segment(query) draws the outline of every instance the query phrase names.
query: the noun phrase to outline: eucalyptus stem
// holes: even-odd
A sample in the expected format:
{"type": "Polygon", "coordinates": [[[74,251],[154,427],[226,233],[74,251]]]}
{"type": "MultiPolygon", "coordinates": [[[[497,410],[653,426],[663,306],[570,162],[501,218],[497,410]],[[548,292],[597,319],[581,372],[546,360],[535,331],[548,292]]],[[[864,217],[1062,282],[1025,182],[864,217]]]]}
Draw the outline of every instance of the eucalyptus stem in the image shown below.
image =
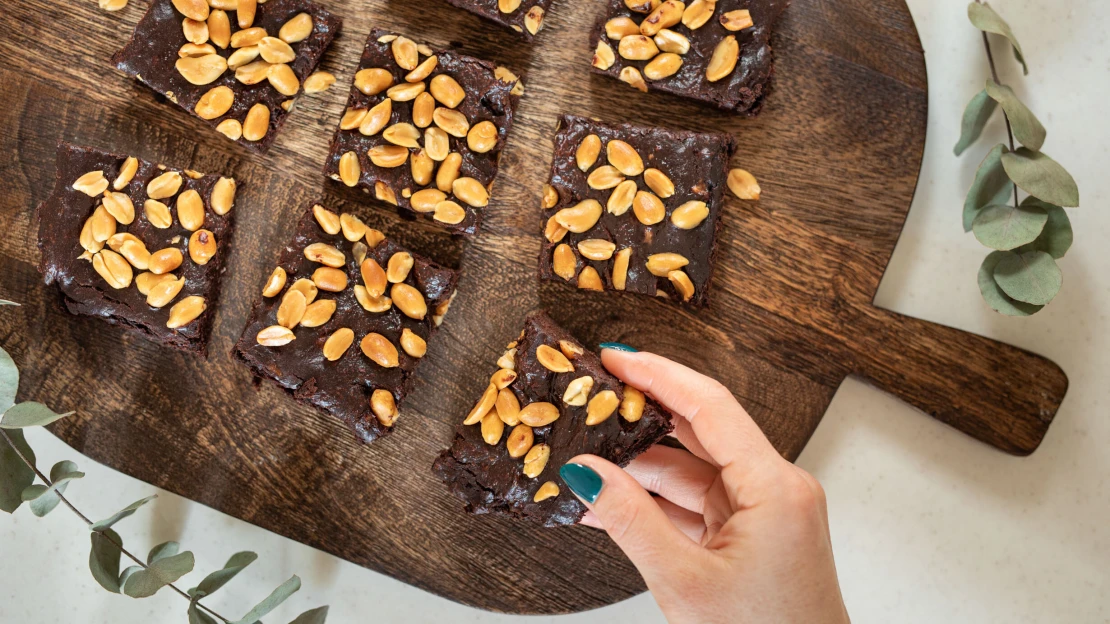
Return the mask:
{"type": "MultiPolygon", "coordinates": [[[[0,433],[6,442],[15,452],[23,462],[27,466],[49,487],[53,484],[49,478],[38,469],[36,465],[25,456],[4,429],[0,428],[0,433]]],[[[121,552],[142,568],[147,569],[148,565],[123,547],[122,543],[115,541],[106,531],[100,534],[107,540],[115,545],[121,552]]],[[[88,526],[92,526],[93,522],[67,499],[62,492],[55,490],[54,492],[64,504],[88,526]]],[[[197,601],[197,606],[225,623],[230,623],[230,620],[197,601]]],[[[175,585],[171,583],[167,586],[186,599],[192,601],[188,593],[182,590],[175,585]]]]}
{"type": "MultiPolygon", "coordinates": [[[[981,33],[993,81],[997,84],[1001,84],[999,78],[989,40],[987,33],[984,31],[981,33]]],[[[1014,137],[1010,121],[1004,110],[1002,110],[1005,122],[1009,143],[1009,147],[1011,152],[1015,151],[1015,144],[1014,137]]],[[[1013,199],[1015,208],[1019,206],[1018,197],[1018,188],[1016,183],[1012,183],[1013,189],[1013,199]]],[[[977,3],[982,4],[982,0],[976,0],[977,3]]]]}

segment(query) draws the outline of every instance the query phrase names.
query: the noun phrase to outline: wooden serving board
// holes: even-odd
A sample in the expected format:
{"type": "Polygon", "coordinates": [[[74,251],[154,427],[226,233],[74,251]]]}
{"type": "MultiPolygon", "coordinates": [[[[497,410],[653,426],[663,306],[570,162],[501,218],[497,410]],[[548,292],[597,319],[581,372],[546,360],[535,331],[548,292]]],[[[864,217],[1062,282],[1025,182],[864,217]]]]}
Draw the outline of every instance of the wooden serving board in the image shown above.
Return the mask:
{"type": "Polygon", "coordinates": [[[1026,454],[1037,448],[1067,388],[1064,372],[1044,358],[980,337],[879,309],[870,304],[899,235],[917,182],[926,129],[926,75],[921,45],[903,0],[793,0],[773,40],[778,64],[774,90],[761,117],[747,121],[661,94],[639,95],[623,84],[588,73],[588,31],[603,8],[597,1],[558,0],[533,47],[438,0],[322,0],[346,22],[323,67],[337,74],[339,83],[325,94],[303,98],[268,156],[250,155],[107,65],[147,7],[137,0],[119,14],[102,13],[92,1],[21,0],[0,13],[0,168],[0,207],[6,234],[0,237],[0,296],[24,303],[0,312],[0,341],[22,367],[21,397],[80,413],[52,430],[76,449],[119,470],[263,527],[454,600],[493,610],[534,613],[577,611],[606,605],[644,591],[642,579],[604,534],[587,528],[543,530],[492,517],[469,517],[430,472],[430,465],[485,385],[493,363],[528,311],[540,305],[587,344],[615,339],[683,361],[727,384],[787,458],[797,457],[845,376],[859,375],[954,427],[1012,454],[1026,454]],[[351,210],[322,179],[320,169],[366,35],[372,26],[397,29],[437,45],[461,44],[465,51],[527,73],[527,87],[480,237],[464,242],[371,208],[371,223],[416,249],[464,270],[457,299],[425,360],[394,435],[368,447],[360,445],[339,421],[296,404],[268,383],[260,388],[228,354],[304,203],[323,196],[333,207],[351,210]],[[185,167],[234,175],[241,183],[235,239],[208,362],[170,351],[104,323],[63,313],[38,274],[32,212],[53,185],[55,144],[63,138],[185,167]],[[540,190],[548,172],[555,120],[563,112],[694,130],[729,130],[741,143],[735,162],[759,176],[764,198],[756,203],[732,200],[724,217],[712,308],[698,313],[640,296],[577,292],[559,284],[536,285],[540,190]]]}

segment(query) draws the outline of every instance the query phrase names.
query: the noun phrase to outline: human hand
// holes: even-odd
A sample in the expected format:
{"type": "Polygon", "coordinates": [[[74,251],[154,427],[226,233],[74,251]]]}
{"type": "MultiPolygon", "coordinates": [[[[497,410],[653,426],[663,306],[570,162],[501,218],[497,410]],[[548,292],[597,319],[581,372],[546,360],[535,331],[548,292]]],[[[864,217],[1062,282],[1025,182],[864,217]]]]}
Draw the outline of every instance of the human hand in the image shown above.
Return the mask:
{"type": "Polygon", "coordinates": [[[602,348],[602,362],[613,375],[648,394],[675,415],[675,435],[689,451],[657,445],[633,460],[625,470],[593,454],[575,457],[559,471],[567,485],[590,508],[582,523],[606,530],[640,572],[669,623],[837,623],[849,621],[840,592],[832,553],[824,492],[814,477],[781,457],[728,389],[717,381],[657,355],[602,348]]]}

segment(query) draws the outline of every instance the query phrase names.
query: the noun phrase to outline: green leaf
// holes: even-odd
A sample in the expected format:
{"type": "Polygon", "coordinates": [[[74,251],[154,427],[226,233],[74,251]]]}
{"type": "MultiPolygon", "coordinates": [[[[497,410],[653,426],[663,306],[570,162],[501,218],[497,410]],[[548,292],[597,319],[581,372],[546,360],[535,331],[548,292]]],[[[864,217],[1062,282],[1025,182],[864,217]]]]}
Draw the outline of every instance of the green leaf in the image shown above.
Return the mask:
{"type": "Polygon", "coordinates": [[[1046,225],[1036,240],[1018,251],[1038,250],[1048,253],[1056,259],[1063,258],[1073,242],[1073,232],[1069,217],[1063,208],[1042,201],[1032,196],[1030,196],[1023,200],[1022,205],[1035,205],[1046,211],[1048,217],[1046,225]]]}
{"type": "Polygon", "coordinates": [[[1010,122],[1015,138],[1025,146],[1032,150],[1040,150],[1046,137],[1046,131],[1044,127],[1034,115],[1018,98],[1010,87],[996,83],[992,79],[987,79],[985,91],[992,99],[1000,104],[1010,122]]]}
{"type": "Polygon", "coordinates": [[[986,3],[971,2],[968,7],[968,17],[972,24],[980,30],[1006,37],[1013,48],[1013,52],[1016,59],[1022,65],[1024,74],[1028,76],[1028,68],[1020,45],[1008,24],[986,3]]]}
{"type": "Polygon", "coordinates": [[[121,574],[118,580],[119,584],[121,588],[125,585],[126,581],[135,573],[143,569],[143,567],[138,565],[132,565],[125,569],[121,574]]]}
{"type": "Polygon", "coordinates": [[[72,415],[74,412],[58,414],[43,404],[29,401],[17,404],[5,411],[0,421],[0,428],[15,429],[38,426],[44,426],[62,418],[72,415]]]}
{"type": "Polygon", "coordinates": [[[984,245],[996,250],[1011,250],[1034,241],[1042,231],[1048,218],[1047,212],[1038,206],[1024,205],[1019,207],[1003,204],[993,204],[979,211],[973,223],[973,231],[976,239],[984,245]]]}
{"type": "Polygon", "coordinates": [[[153,595],[164,586],[174,582],[192,570],[195,562],[193,553],[187,551],[182,553],[158,559],[149,564],[147,568],[138,570],[129,576],[123,584],[123,592],[127,595],[134,598],[145,598],[153,595]]]}
{"type": "Polygon", "coordinates": [[[198,592],[204,595],[211,595],[222,587],[258,557],[256,553],[248,551],[242,551],[232,555],[223,568],[209,574],[195,587],[189,590],[190,596],[198,592]]]}
{"type": "Polygon", "coordinates": [[[0,414],[7,411],[14,405],[18,387],[19,373],[18,368],[14,361],[4,349],[0,348],[0,414]]]}
{"type": "Polygon", "coordinates": [[[997,102],[993,99],[983,90],[976,94],[968,104],[964,111],[961,126],[961,136],[954,149],[955,156],[959,156],[980,137],[983,129],[997,107],[997,102]]]}
{"type": "Polygon", "coordinates": [[[148,554],[147,561],[148,565],[153,564],[155,561],[178,554],[180,545],[177,541],[167,541],[152,548],[148,554]]]}
{"type": "Polygon", "coordinates": [[[284,583],[273,591],[270,595],[257,605],[243,618],[233,624],[254,624],[278,606],[294,593],[299,590],[301,586],[301,582],[298,576],[294,575],[284,583]]]}
{"type": "Polygon", "coordinates": [[[1079,203],[1079,191],[1073,178],[1064,168],[1045,154],[1023,147],[1001,156],[1001,161],[1007,175],[1019,188],[1048,203],[1063,207],[1077,207],[1079,203]]]}
{"type": "Polygon", "coordinates": [[[40,484],[31,485],[22,492],[23,500],[30,503],[30,508],[33,514],[39,517],[43,517],[55,508],[61,501],[60,494],[64,493],[70,481],[85,477],[84,473],[78,471],[75,462],[64,460],[55,464],[50,471],[50,479],[51,483],[50,487],[40,484]]]}
{"type": "Polygon", "coordinates": [[[1021,254],[1011,253],[1000,259],[993,272],[995,280],[1004,293],[1013,299],[1035,305],[1044,305],[1050,302],[1058,292],[1062,284],[1062,274],[1051,255],[1040,251],[1029,251],[1021,254]]]}
{"type": "Polygon", "coordinates": [[[328,606],[323,606],[305,612],[300,615],[289,624],[324,624],[329,608],[328,606]]]}
{"type": "Polygon", "coordinates": [[[33,484],[35,477],[34,471],[23,460],[16,451],[17,448],[30,463],[35,464],[35,456],[25,439],[23,432],[18,430],[2,432],[8,436],[7,440],[0,434],[0,509],[8,513],[13,513],[23,502],[21,494],[28,487],[33,484]]]}
{"type": "Polygon", "coordinates": [[[1029,304],[1014,300],[1004,293],[995,281],[994,272],[997,265],[1003,258],[1015,254],[1007,251],[994,251],[986,256],[978,272],[978,285],[983,298],[995,311],[1005,315],[1021,317],[1031,315],[1040,310],[1043,306],[1029,304]]]}
{"type": "Polygon", "coordinates": [[[991,204],[1002,204],[1007,203],[1012,187],[1001,164],[1000,156],[1009,151],[1004,144],[997,144],[987,155],[980,164],[977,170],[975,179],[965,200],[963,215],[964,232],[971,231],[975,217],[980,209],[991,204]]]}
{"type": "Polygon", "coordinates": [[[153,495],[135,502],[105,519],[90,525],[91,531],[101,531],[112,526],[119,521],[135,513],[136,510],[157,497],[157,495],[153,495]]]}
{"type": "Polygon", "coordinates": [[[91,532],[91,548],[89,560],[90,570],[95,580],[105,589],[113,593],[120,593],[119,573],[121,550],[117,544],[123,544],[120,536],[111,529],[106,529],[102,532],[91,532]]]}
{"type": "Polygon", "coordinates": [[[188,620],[189,624],[218,624],[216,620],[200,609],[196,601],[200,598],[195,598],[190,603],[188,610],[188,620]]]}

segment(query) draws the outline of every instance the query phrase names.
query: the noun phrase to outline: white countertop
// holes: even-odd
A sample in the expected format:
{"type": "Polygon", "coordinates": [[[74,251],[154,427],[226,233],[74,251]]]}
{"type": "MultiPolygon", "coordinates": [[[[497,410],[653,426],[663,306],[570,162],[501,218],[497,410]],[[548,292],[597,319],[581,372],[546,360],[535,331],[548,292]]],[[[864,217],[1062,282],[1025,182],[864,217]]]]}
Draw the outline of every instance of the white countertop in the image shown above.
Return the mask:
{"type": "MultiPolygon", "coordinates": [[[[798,463],[815,474],[827,488],[835,553],[848,610],[856,622],[1109,622],[1110,612],[1110,280],[1106,251],[1110,238],[1110,177],[1107,173],[1110,126],[1105,109],[1110,93],[1110,4],[1099,0],[995,0],[994,5],[1018,33],[1031,68],[1024,80],[999,44],[1003,82],[1009,82],[1049,130],[1044,150],[1064,164],[1078,181],[1084,208],[1069,212],[1076,230],[1076,243],[1062,263],[1065,286],[1052,305],[1030,319],[1009,319],[993,313],[980,299],[974,277],[986,250],[961,228],[961,205],[986,141],[959,158],[952,155],[963,107],[989,74],[978,34],[965,20],[966,0],[908,0],[927,54],[930,90],[927,146],[918,192],[905,229],[877,297],[877,304],[903,313],[976,332],[1044,354],[1062,366],[1072,385],[1041,448],[1029,458],[1013,458],[985,446],[853,379],[844,383],[798,463]]],[[[215,597],[211,605],[227,617],[238,617],[291,574],[300,574],[305,587],[266,621],[287,622],[303,609],[330,603],[330,622],[505,622],[526,620],[466,608],[268,532],[94,464],[40,429],[28,436],[43,466],[68,457],[89,474],[70,489],[76,505],[106,512],[157,490],[160,498],[120,526],[129,545],[142,554],[152,545],[174,538],[196,553],[199,570],[217,567],[235,550],[257,550],[261,559],[215,597]]],[[[64,508],[38,520],[25,509],[0,521],[0,621],[16,623],[80,623],[185,622],[185,601],[167,589],[150,599],[136,600],[103,592],[87,569],[89,538],[79,522],[64,508]]],[[[535,623],[663,622],[648,594],[617,605],[574,616],[526,618],[535,623]]],[[[987,129],[988,141],[1002,137],[998,122],[987,129]]]]}

